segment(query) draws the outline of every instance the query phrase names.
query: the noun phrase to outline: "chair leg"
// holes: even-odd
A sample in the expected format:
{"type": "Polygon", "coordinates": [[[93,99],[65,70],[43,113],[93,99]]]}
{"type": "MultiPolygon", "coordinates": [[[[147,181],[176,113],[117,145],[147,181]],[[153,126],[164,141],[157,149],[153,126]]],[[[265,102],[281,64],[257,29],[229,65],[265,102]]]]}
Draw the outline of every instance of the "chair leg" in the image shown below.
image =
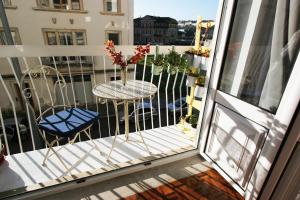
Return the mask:
{"type": "Polygon", "coordinates": [[[92,140],[90,133],[89,133],[85,130],[83,131],[92,143],[93,143],[95,147],[95,149],[96,147],[99,152],[101,155],[101,151],[97,144],[92,140]]]}
{"type": "Polygon", "coordinates": [[[52,148],[55,143],[62,139],[63,138],[58,138],[54,140],[50,143],[46,140],[46,143],[48,147],[48,149],[43,161],[42,165],[45,166],[47,165],[45,163],[47,159],[49,157],[50,149],[51,148],[52,148]]]}
{"type": "Polygon", "coordinates": [[[42,137],[46,143],[48,147],[48,149],[43,161],[42,166],[46,166],[45,161],[46,163],[46,161],[49,156],[50,150],[55,154],[58,159],[62,164],[70,175],[72,175],[70,170],[67,166],[65,162],[61,159],[60,155],[54,150],[53,145],[57,142],[63,138],[58,138],[54,140],[50,143],[48,142],[42,133],[41,134],[42,137]]]}
{"type": "Polygon", "coordinates": [[[79,131],[69,143],[70,144],[74,144],[75,140],[76,140],[80,133],[79,131]]]}
{"type": "Polygon", "coordinates": [[[65,162],[61,159],[60,155],[51,147],[50,148],[59,160],[61,163],[65,168],[70,175],[72,175],[71,171],[70,170],[67,166],[65,162]]]}

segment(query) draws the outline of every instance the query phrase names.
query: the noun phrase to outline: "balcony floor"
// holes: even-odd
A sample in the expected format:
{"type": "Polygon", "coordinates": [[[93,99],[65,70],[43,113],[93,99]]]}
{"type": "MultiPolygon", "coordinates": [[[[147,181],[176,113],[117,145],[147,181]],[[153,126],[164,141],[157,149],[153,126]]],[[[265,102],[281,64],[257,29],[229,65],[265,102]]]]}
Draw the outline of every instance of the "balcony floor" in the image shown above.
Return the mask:
{"type": "MultiPolygon", "coordinates": [[[[59,147],[55,147],[58,151],[64,160],[69,166],[73,166],[72,171],[73,177],[66,174],[65,169],[55,156],[53,155],[48,159],[46,168],[41,165],[47,149],[44,149],[17,154],[7,157],[5,162],[0,167],[0,198],[12,194],[40,189],[44,187],[51,186],[64,182],[110,171],[123,167],[174,154],[193,149],[195,142],[191,141],[180,129],[175,126],[152,129],[144,131],[142,133],[149,148],[152,153],[151,157],[142,144],[130,142],[121,144],[115,148],[112,154],[110,164],[106,160],[106,156],[101,156],[99,152],[95,149],[93,144],[89,141],[75,143],[74,145],[65,145],[64,148],[59,147]]],[[[108,137],[94,140],[104,154],[107,155],[113,142],[113,137],[108,137]]],[[[130,133],[130,139],[141,139],[137,133],[130,133]]],[[[118,137],[117,143],[124,141],[124,134],[118,137]]]]}

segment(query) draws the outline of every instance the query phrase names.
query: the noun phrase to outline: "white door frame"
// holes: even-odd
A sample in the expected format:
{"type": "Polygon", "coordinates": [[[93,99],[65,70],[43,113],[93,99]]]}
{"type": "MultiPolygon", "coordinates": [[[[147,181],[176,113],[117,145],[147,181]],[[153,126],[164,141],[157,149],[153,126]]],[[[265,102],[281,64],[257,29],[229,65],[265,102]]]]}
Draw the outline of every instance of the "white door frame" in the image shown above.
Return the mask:
{"type": "MultiPolygon", "coordinates": [[[[223,7],[223,14],[222,21],[224,22],[217,21],[214,36],[214,48],[212,52],[212,58],[210,61],[210,69],[207,76],[211,76],[208,86],[208,92],[205,101],[205,107],[200,119],[202,123],[199,144],[200,153],[205,159],[209,161],[212,166],[240,193],[246,197],[246,199],[253,199],[258,198],[261,189],[265,183],[264,182],[272,165],[284,137],[287,131],[293,115],[297,108],[300,97],[300,79],[297,77],[300,73],[300,58],[299,53],[290,77],[276,114],[273,114],[222,92],[217,90],[223,60],[226,50],[226,45],[231,26],[231,22],[233,14],[234,5],[238,0],[227,0],[227,5],[223,7]],[[250,181],[245,191],[240,186],[233,182],[231,178],[204,153],[215,103],[216,100],[223,103],[227,107],[245,117],[251,119],[261,125],[269,129],[269,131],[264,145],[261,151],[250,179],[250,181]]],[[[217,19],[221,19],[222,6],[226,0],[220,1],[217,19]]],[[[252,26],[255,27],[256,23],[252,23],[252,26]]]]}

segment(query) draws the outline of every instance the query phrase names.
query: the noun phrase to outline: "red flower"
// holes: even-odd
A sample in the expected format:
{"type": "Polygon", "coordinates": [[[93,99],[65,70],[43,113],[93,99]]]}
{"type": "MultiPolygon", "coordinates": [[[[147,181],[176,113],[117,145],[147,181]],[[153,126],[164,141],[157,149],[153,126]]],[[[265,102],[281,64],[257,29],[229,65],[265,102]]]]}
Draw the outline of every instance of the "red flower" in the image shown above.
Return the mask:
{"type": "Polygon", "coordinates": [[[126,60],[122,54],[122,52],[116,52],[114,43],[112,42],[114,41],[108,41],[105,43],[107,52],[109,53],[113,61],[113,64],[116,64],[120,66],[122,70],[128,66],[128,64],[136,64],[145,57],[146,54],[150,52],[150,45],[148,44],[145,46],[137,46],[135,49],[135,53],[132,57],[127,60],[126,60]]]}

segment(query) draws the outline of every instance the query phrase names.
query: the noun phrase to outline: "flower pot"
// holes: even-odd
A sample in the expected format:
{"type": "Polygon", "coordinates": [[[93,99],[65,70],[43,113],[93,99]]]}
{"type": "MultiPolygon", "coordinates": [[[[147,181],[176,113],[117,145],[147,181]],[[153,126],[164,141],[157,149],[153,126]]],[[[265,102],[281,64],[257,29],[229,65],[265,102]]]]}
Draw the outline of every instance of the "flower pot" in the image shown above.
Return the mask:
{"type": "Polygon", "coordinates": [[[205,88],[201,86],[198,86],[198,84],[195,88],[194,96],[200,98],[202,98],[204,94],[205,90],[205,88]]]}
{"type": "Polygon", "coordinates": [[[5,159],[5,148],[3,144],[0,146],[0,165],[5,159]]]}
{"type": "Polygon", "coordinates": [[[193,58],[193,62],[192,66],[196,68],[200,68],[201,66],[202,60],[202,56],[194,55],[193,58]]]}
{"type": "Polygon", "coordinates": [[[186,86],[191,87],[193,87],[195,84],[197,77],[188,75],[186,81],[186,86]]]}
{"type": "Polygon", "coordinates": [[[187,56],[187,60],[189,64],[193,67],[198,68],[202,70],[205,70],[206,72],[207,68],[208,58],[206,57],[201,56],[197,55],[192,55],[188,54],[187,56]]]}
{"type": "Polygon", "coordinates": [[[153,65],[152,72],[153,75],[160,75],[163,69],[163,68],[164,67],[160,66],[153,65]]]}
{"type": "Polygon", "coordinates": [[[201,68],[200,66],[201,70],[202,70],[206,71],[208,66],[208,57],[202,57],[201,62],[201,68]]]}

